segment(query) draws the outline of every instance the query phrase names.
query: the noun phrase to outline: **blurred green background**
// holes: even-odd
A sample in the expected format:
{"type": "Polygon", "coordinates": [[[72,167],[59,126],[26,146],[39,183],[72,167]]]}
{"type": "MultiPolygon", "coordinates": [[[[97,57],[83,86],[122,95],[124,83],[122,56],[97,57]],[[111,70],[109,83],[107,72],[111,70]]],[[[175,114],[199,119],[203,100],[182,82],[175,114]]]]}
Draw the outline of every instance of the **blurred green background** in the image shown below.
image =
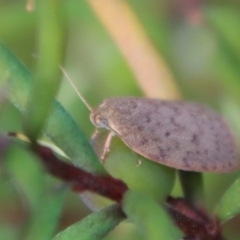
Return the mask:
{"type": "MultiPolygon", "coordinates": [[[[177,0],[167,1],[151,0],[147,1],[131,0],[129,3],[135,13],[140,20],[148,35],[158,51],[164,57],[170,68],[182,93],[184,99],[203,103],[216,109],[229,119],[238,139],[240,138],[240,40],[240,3],[236,1],[223,1],[177,0]]],[[[97,106],[106,98],[113,96],[142,96],[141,91],[129,67],[109,35],[97,18],[86,1],[71,0],[61,2],[64,6],[63,22],[65,37],[64,51],[66,55],[65,60],[65,67],[81,92],[92,106],[97,106]]],[[[28,187],[23,191],[18,179],[24,179],[28,183],[32,174],[37,172],[50,189],[59,184],[46,174],[42,175],[42,169],[32,161],[32,156],[17,148],[13,154],[17,154],[16,160],[7,162],[7,171],[0,166],[0,239],[16,239],[16,235],[24,227],[29,215],[29,210],[23,192],[28,192],[34,199],[39,195],[38,182],[30,182],[28,187]]],[[[37,36],[36,11],[30,13],[26,11],[26,1],[18,0],[0,0],[0,40],[34,72],[38,57],[37,49],[37,36]]],[[[94,128],[89,120],[89,112],[79,99],[67,82],[62,82],[57,98],[67,109],[89,137],[94,130],[94,128]]],[[[236,172],[231,174],[204,174],[205,193],[207,205],[210,212],[223,193],[240,174],[236,172]]],[[[81,202],[77,195],[73,193],[68,193],[58,229],[62,229],[86,216],[90,212],[81,202]]],[[[7,103],[2,110],[0,118],[0,132],[13,131],[22,131],[22,117],[16,109],[7,103]]],[[[128,223],[124,223],[104,239],[110,240],[133,239],[141,239],[133,226],[128,223]]],[[[240,217],[236,217],[224,226],[224,232],[228,239],[237,239],[240,235],[239,223],[240,217]]],[[[181,196],[181,190],[178,182],[173,191],[173,196],[181,196]]]]}

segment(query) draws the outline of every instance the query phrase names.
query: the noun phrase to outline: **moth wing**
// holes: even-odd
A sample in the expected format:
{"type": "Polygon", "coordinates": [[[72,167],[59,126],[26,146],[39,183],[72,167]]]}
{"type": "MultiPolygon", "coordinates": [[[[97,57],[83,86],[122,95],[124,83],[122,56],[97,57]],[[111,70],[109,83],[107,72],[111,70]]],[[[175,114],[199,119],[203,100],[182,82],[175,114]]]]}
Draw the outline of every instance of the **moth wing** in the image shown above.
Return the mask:
{"type": "Polygon", "coordinates": [[[164,101],[155,99],[133,98],[116,99],[115,108],[113,107],[111,118],[109,118],[109,123],[111,127],[128,146],[136,152],[149,159],[175,168],[192,171],[201,171],[224,172],[235,170],[239,165],[236,141],[231,132],[225,120],[219,115],[206,107],[196,104],[185,102],[164,101]]]}

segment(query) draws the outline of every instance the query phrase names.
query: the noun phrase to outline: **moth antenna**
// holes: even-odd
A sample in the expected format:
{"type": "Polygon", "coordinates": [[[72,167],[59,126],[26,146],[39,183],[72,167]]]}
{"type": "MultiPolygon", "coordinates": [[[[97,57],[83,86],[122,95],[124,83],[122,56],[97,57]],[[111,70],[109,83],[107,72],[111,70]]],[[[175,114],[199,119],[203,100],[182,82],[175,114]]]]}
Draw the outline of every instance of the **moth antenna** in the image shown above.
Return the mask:
{"type": "Polygon", "coordinates": [[[81,100],[90,111],[91,113],[93,110],[93,109],[87,102],[78,90],[74,83],[71,79],[69,75],[67,73],[63,68],[63,67],[60,66],[60,68],[64,75],[71,85],[81,100]]]}

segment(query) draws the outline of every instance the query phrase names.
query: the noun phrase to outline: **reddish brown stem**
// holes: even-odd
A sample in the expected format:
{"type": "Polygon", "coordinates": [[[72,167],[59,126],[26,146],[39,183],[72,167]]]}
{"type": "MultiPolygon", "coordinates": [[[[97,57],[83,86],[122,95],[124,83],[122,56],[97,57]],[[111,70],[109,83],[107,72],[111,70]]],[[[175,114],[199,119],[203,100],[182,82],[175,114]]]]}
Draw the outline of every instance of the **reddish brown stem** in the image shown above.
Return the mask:
{"type": "Polygon", "coordinates": [[[221,234],[221,230],[219,222],[216,218],[210,219],[206,212],[201,208],[195,206],[186,200],[181,198],[176,198],[168,197],[167,202],[168,203],[167,210],[170,215],[173,219],[175,223],[186,235],[188,240],[225,240],[221,234]]]}
{"type": "Polygon", "coordinates": [[[86,191],[84,190],[92,191],[113,200],[117,202],[121,202],[124,194],[128,188],[126,184],[120,180],[114,178],[110,176],[97,176],[80,169],[68,163],[59,160],[54,154],[52,150],[44,146],[36,145],[33,149],[35,153],[39,156],[43,164],[49,173],[58,178],[66,182],[69,182],[73,184],[73,189],[76,191],[86,191]]]}

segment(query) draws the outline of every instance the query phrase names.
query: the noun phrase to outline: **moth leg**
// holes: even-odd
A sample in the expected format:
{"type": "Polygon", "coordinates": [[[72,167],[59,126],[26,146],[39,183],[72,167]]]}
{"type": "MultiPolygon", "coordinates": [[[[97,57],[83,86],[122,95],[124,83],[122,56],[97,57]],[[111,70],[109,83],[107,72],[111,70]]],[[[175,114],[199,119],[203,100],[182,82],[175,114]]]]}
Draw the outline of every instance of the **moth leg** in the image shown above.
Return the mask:
{"type": "Polygon", "coordinates": [[[106,157],[106,155],[110,150],[111,141],[112,137],[116,134],[115,133],[111,131],[108,135],[108,136],[105,143],[103,151],[101,158],[101,161],[103,164],[106,157]]]}
{"type": "Polygon", "coordinates": [[[94,140],[97,136],[99,133],[99,132],[98,128],[96,128],[92,136],[91,135],[91,140],[94,140]]]}

